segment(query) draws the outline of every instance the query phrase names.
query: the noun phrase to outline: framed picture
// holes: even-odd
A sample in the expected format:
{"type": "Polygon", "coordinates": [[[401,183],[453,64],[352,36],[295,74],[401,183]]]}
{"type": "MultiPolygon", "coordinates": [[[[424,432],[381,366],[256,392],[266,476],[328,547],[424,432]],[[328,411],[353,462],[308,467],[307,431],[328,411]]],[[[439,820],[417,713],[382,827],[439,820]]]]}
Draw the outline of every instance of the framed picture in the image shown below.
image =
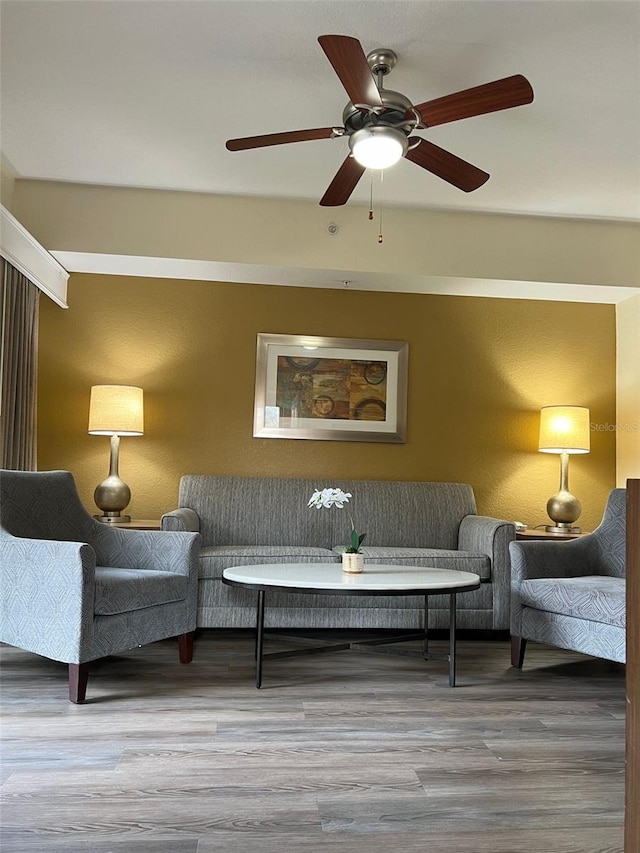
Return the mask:
{"type": "Polygon", "coordinates": [[[402,342],[259,333],[257,343],[256,378],[253,437],[273,438],[390,442],[403,443],[406,439],[406,416],[408,343],[402,342]]]}

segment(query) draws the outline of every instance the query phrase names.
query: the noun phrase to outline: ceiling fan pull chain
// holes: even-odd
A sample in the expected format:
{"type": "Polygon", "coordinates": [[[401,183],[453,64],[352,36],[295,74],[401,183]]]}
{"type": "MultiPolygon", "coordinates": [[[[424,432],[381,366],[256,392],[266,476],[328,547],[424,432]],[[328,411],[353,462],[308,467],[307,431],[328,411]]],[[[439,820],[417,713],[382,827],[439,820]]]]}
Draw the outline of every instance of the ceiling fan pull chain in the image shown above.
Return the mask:
{"type": "Polygon", "coordinates": [[[368,215],[368,218],[370,221],[374,219],[373,202],[373,173],[371,173],[370,190],[370,203],[368,215]]]}
{"type": "Polygon", "coordinates": [[[380,196],[379,219],[379,225],[378,242],[380,245],[383,241],[383,193],[384,185],[383,187],[384,170],[380,170],[380,183],[381,189],[380,196]]]}

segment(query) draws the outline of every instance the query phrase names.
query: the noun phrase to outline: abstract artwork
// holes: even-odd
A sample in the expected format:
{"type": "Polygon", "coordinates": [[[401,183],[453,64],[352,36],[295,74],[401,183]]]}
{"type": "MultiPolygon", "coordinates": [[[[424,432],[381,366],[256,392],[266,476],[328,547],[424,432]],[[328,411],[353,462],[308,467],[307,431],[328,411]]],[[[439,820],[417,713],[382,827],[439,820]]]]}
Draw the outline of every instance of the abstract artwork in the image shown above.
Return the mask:
{"type": "Polygon", "coordinates": [[[360,340],[289,335],[258,334],[254,436],[259,437],[384,441],[401,442],[405,440],[406,422],[406,382],[408,345],[404,342],[360,340]]]}

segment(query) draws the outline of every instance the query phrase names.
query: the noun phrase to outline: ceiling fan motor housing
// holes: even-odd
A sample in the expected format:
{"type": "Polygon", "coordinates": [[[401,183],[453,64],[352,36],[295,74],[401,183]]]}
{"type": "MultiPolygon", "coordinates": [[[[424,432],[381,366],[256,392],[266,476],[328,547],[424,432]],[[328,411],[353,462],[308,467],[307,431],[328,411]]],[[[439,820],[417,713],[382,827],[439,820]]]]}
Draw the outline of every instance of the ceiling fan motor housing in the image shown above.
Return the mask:
{"type": "Polygon", "coordinates": [[[406,96],[400,93],[385,89],[379,91],[382,107],[371,108],[368,112],[350,102],[345,107],[341,118],[347,134],[353,133],[360,129],[374,125],[384,125],[400,129],[408,136],[416,125],[413,115],[413,105],[406,96]]]}

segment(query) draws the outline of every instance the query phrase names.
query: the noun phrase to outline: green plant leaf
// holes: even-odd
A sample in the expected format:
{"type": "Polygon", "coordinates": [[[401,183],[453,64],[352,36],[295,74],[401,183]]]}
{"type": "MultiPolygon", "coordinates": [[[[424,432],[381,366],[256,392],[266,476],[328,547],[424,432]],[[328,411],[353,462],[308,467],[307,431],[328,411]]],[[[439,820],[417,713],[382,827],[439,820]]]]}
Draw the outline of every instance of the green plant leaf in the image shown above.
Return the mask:
{"type": "Polygon", "coordinates": [[[367,534],[363,534],[359,535],[354,527],[352,526],[350,537],[350,541],[349,546],[346,550],[347,553],[358,553],[361,545],[366,535],[367,534]]]}
{"type": "Polygon", "coordinates": [[[360,539],[358,534],[356,530],[352,527],[350,538],[350,545],[351,553],[356,553],[358,548],[360,544],[360,539]]]}

